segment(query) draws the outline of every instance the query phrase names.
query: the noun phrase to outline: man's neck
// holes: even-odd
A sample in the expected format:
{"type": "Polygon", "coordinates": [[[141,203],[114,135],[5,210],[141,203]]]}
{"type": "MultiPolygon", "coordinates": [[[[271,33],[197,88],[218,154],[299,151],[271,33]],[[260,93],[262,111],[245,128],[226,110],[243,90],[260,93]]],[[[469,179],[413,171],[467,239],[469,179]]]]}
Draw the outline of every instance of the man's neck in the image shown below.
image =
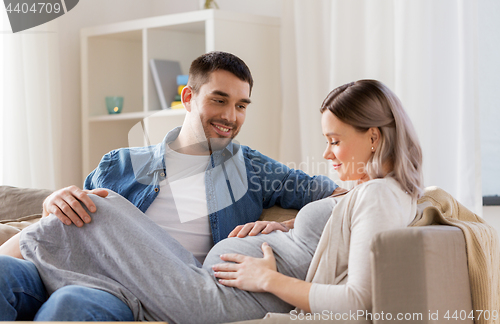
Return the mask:
{"type": "Polygon", "coordinates": [[[182,128],[178,136],[173,142],[169,143],[169,148],[179,153],[191,155],[211,155],[211,152],[206,142],[204,143],[197,142],[194,138],[184,132],[184,128],[182,128]]]}

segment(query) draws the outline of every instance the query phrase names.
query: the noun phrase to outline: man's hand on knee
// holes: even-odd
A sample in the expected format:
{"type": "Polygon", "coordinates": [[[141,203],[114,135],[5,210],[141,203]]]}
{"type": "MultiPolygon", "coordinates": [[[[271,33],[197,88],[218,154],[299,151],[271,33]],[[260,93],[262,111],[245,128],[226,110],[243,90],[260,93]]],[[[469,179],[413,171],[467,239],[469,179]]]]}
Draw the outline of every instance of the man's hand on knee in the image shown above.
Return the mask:
{"type": "Polygon", "coordinates": [[[72,223],[79,227],[83,226],[84,223],[88,223],[92,220],[90,216],[83,207],[82,204],[91,212],[96,212],[96,206],[87,194],[95,194],[101,197],[105,197],[109,194],[106,189],[83,190],[75,186],[70,186],[56,191],[46,198],[43,204],[43,217],[53,214],[66,225],[71,225],[72,223]]]}

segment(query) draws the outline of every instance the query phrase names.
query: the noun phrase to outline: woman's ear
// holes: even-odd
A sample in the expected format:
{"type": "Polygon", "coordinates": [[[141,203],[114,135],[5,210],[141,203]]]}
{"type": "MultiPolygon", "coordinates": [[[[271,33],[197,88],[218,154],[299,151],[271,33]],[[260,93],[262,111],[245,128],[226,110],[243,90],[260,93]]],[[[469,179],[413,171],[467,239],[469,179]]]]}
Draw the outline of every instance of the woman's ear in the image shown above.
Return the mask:
{"type": "Polygon", "coordinates": [[[193,97],[193,91],[191,87],[189,86],[185,86],[182,91],[181,93],[181,97],[182,103],[185,108],[188,112],[191,112],[191,101],[193,97]]]}
{"type": "Polygon", "coordinates": [[[381,137],[381,133],[379,128],[377,127],[374,127],[370,128],[368,132],[369,132],[372,146],[376,149],[376,147],[377,147],[381,137]]]}

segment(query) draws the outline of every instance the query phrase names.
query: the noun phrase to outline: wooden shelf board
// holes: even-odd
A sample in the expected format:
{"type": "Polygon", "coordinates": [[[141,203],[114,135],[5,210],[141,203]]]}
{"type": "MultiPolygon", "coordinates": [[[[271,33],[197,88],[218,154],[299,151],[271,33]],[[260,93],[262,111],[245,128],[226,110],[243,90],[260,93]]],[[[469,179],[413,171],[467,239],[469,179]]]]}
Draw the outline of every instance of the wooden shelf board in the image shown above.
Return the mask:
{"type": "Polygon", "coordinates": [[[144,112],[134,112],[115,114],[95,116],[89,116],[89,122],[98,122],[117,121],[124,120],[143,119],[149,117],[158,117],[179,116],[184,115],[187,111],[184,109],[171,109],[167,110],[163,110],[144,112]]]}

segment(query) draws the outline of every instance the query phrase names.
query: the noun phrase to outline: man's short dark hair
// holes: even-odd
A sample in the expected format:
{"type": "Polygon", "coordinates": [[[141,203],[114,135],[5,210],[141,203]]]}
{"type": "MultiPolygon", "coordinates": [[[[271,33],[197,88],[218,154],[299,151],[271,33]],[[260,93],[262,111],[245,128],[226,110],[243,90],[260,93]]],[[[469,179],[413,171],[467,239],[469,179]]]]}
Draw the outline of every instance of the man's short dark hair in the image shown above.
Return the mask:
{"type": "Polygon", "coordinates": [[[243,60],[230,53],[218,51],[214,51],[202,55],[193,61],[190,68],[188,84],[192,89],[195,94],[197,94],[202,85],[208,82],[211,73],[218,70],[224,70],[231,73],[241,80],[247,82],[250,86],[250,94],[253,86],[253,79],[250,70],[243,60]]]}

